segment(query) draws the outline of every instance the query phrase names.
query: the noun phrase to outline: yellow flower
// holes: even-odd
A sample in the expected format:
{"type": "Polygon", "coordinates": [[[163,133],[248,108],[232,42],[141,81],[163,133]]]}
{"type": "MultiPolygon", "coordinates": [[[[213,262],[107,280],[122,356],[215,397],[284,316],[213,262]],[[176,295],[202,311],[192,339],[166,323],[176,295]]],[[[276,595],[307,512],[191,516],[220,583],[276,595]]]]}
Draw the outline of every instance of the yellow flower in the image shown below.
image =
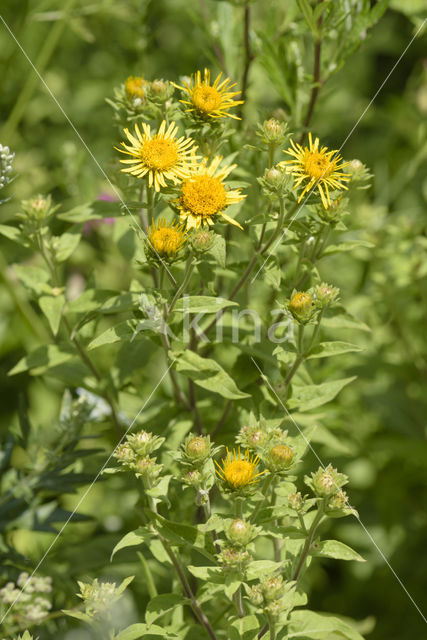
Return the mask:
{"type": "Polygon", "coordinates": [[[211,85],[210,71],[205,68],[203,78],[200,70],[192,75],[190,83],[184,82],[182,86],[172,83],[177,88],[187,93],[189,99],[179,101],[190,107],[185,111],[192,112],[196,112],[199,116],[215,118],[229,117],[239,120],[239,117],[228,112],[230,108],[235,107],[244,103],[242,100],[234,100],[233,98],[241,93],[229,91],[237,84],[231,84],[231,80],[227,78],[221,81],[222,72],[218,75],[215,81],[211,85]]]}
{"type": "Polygon", "coordinates": [[[329,189],[347,189],[347,186],[342,183],[350,180],[350,175],[341,171],[350,163],[342,163],[342,159],[336,150],[330,150],[329,152],[325,146],[319,148],[319,139],[315,138],[314,144],[311,133],[309,133],[309,147],[302,147],[299,143],[294,143],[291,139],[291,148],[285,151],[287,154],[293,156],[294,160],[283,161],[280,165],[288,165],[285,169],[295,177],[295,189],[304,184],[304,188],[299,197],[298,202],[300,202],[306,193],[313,188],[318,189],[323,205],[327,209],[331,204],[329,189]]]}
{"type": "Polygon", "coordinates": [[[152,249],[161,257],[169,258],[175,256],[182,247],[186,239],[186,234],[184,231],[182,226],[175,225],[175,221],[169,224],[162,218],[156,224],[152,223],[148,232],[148,241],[152,249]]]}
{"type": "Polygon", "coordinates": [[[143,77],[137,76],[131,76],[126,79],[124,85],[125,91],[128,97],[133,98],[138,98],[143,99],[145,94],[144,90],[144,86],[147,84],[143,77]]]}
{"type": "Polygon", "coordinates": [[[222,467],[215,461],[218,476],[232,489],[239,490],[257,482],[261,476],[266,472],[264,471],[256,473],[259,460],[259,456],[251,456],[247,449],[242,459],[239,446],[238,454],[234,448],[232,453],[227,449],[227,457],[221,461],[222,467]]]}
{"type": "Polygon", "coordinates": [[[190,177],[182,182],[180,197],[174,201],[180,212],[180,222],[186,222],[186,229],[198,228],[202,225],[213,225],[215,216],[219,215],[228,222],[242,228],[240,224],[225,214],[224,210],[230,205],[242,201],[246,196],[241,194],[239,190],[226,190],[223,181],[237,165],[230,165],[219,169],[222,157],[217,155],[208,166],[205,160],[192,170],[190,177]]]}
{"type": "Polygon", "coordinates": [[[163,120],[157,133],[152,133],[149,125],[142,123],[143,134],[136,123],[135,128],[135,135],[131,134],[126,127],[124,131],[131,145],[121,142],[123,149],[115,148],[119,151],[132,157],[129,159],[122,159],[121,162],[131,166],[121,170],[143,179],[148,173],[148,187],[154,186],[156,191],[160,191],[160,187],[167,187],[166,179],[177,184],[190,175],[190,171],[196,160],[195,151],[197,147],[191,138],[180,137],[176,139],[178,128],[173,121],[166,130],[166,122],[163,120]]]}

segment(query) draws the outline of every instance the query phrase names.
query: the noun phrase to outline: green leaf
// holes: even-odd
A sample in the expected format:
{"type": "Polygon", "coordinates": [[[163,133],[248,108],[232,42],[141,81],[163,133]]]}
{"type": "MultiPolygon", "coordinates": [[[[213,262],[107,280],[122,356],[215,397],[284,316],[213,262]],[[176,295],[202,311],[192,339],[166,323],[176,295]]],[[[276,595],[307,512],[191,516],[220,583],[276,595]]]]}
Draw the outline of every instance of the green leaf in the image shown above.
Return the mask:
{"type": "Polygon", "coordinates": [[[44,293],[50,294],[52,290],[50,286],[47,284],[49,280],[49,275],[45,268],[35,267],[27,265],[21,265],[15,264],[13,268],[16,275],[23,285],[32,291],[37,297],[44,293]]]}
{"type": "Polygon", "coordinates": [[[247,577],[251,580],[259,577],[265,574],[272,573],[278,570],[282,567],[282,563],[269,560],[257,560],[250,562],[247,568],[247,577]]]}
{"type": "Polygon", "coordinates": [[[116,595],[121,595],[130,583],[134,580],[135,576],[130,576],[126,578],[125,578],[116,589],[116,595]]]}
{"type": "Polygon", "coordinates": [[[58,262],[63,262],[69,258],[75,250],[80,242],[81,232],[81,224],[70,231],[66,232],[60,236],[54,238],[53,242],[55,249],[55,257],[58,262]]]}
{"type": "Polygon", "coordinates": [[[349,352],[356,352],[364,350],[357,345],[351,343],[340,341],[332,341],[330,342],[324,342],[317,345],[312,348],[309,353],[306,359],[320,358],[332,356],[339,355],[349,352]]]}
{"type": "Polygon", "coordinates": [[[184,313],[182,312],[191,313],[216,313],[225,308],[232,306],[238,306],[237,303],[220,297],[202,296],[184,296],[178,300],[174,308],[174,311],[184,313]]]}
{"type": "Polygon", "coordinates": [[[239,399],[251,397],[249,395],[239,390],[236,384],[226,371],[215,361],[207,358],[204,358],[190,350],[188,350],[180,354],[171,353],[171,357],[176,360],[175,365],[178,372],[190,378],[199,386],[205,389],[216,393],[228,399],[239,399]]]}
{"type": "Polygon", "coordinates": [[[97,348],[106,344],[111,344],[124,341],[129,341],[138,336],[137,327],[137,322],[134,320],[128,320],[117,324],[117,325],[106,330],[90,342],[87,348],[90,350],[97,348]]]}
{"type": "Polygon", "coordinates": [[[301,386],[293,385],[293,394],[288,403],[288,408],[297,408],[301,411],[307,411],[317,407],[321,406],[334,399],[343,388],[350,383],[355,380],[357,376],[350,377],[317,385],[311,385],[301,386]]]}
{"type": "Polygon", "coordinates": [[[313,11],[308,1],[309,0],[297,0],[298,4],[306,22],[309,28],[315,36],[317,33],[317,29],[316,24],[313,17],[313,11]]]}
{"type": "Polygon", "coordinates": [[[341,307],[336,307],[327,312],[331,314],[322,319],[322,326],[324,326],[333,329],[357,329],[369,332],[371,331],[370,327],[364,323],[341,307]]]}
{"type": "Polygon", "coordinates": [[[312,546],[311,555],[317,557],[325,557],[348,561],[352,560],[360,562],[365,562],[364,558],[358,554],[355,550],[341,542],[334,540],[326,540],[316,543],[312,546]]]}
{"type": "Polygon", "coordinates": [[[186,604],[190,601],[185,599],[180,595],[175,593],[168,593],[159,595],[150,600],[146,609],[146,613],[145,617],[148,628],[150,628],[150,625],[166,613],[183,604],[186,604]]]}
{"type": "Polygon", "coordinates": [[[229,640],[255,640],[256,637],[259,630],[259,621],[255,615],[249,615],[242,618],[235,618],[229,627],[228,632],[229,640]]]}
{"type": "Polygon", "coordinates": [[[360,241],[345,242],[335,245],[330,245],[326,248],[322,254],[322,257],[344,252],[353,251],[359,248],[372,248],[376,246],[368,241],[358,240],[360,241]]]}
{"type": "Polygon", "coordinates": [[[294,610],[290,615],[290,619],[287,638],[299,638],[302,640],[337,640],[344,638],[347,640],[363,640],[362,636],[349,624],[339,618],[326,613],[318,613],[308,610],[294,610]]]}
{"type": "Polygon", "coordinates": [[[7,225],[0,224],[0,235],[2,235],[13,241],[17,242],[21,244],[27,243],[24,237],[19,228],[7,225]]]}
{"type": "Polygon", "coordinates": [[[37,369],[41,372],[70,360],[75,356],[75,351],[69,344],[61,344],[59,345],[44,345],[39,347],[23,358],[10,370],[8,375],[15,375],[24,371],[37,369]]]}
{"type": "Polygon", "coordinates": [[[99,200],[92,203],[88,203],[80,205],[66,212],[57,214],[56,217],[63,220],[74,223],[79,223],[97,219],[98,220],[104,217],[113,217],[118,214],[120,214],[119,203],[99,200]]]}
{"type": "Polygon", "coordinates": [[[56,296],[41,296],[38,301],[40,308],[46,317],[54,335],[57,334],[60,324],[63,308],[65,304],[65,296],[61,294],[56,296]]]}
{"type": "Polygon", "coordinates": [[[75,618],[88,623],[91,623],[92,619],[90,616],[80,611],[76,610],[61,610],[64,614],[75,618]]]}
{"type": "Polygon", "coordinates": [[[226,264],[226,243],[224,238],[218,234],[216,234],[214,240],[213,246],[209,249],[208,253],[213,256],[216,261],[221,267],[225,268],[226,264]]]}
{"type": "Polygon", "coordinates": [[[144,543],[150,539],[153,535],[146,529],[141,527],[137,529],[126,534],[116,545],[113,550],[111,554],[111,560],[117,552],[122,549],[132,546],[136,546],[144,543]]]}
{"type": "Polygon", "coordinates": [[[143,623],[136,623],[123,630],[117,635],[114,635],[114,640],[140,640],[138,639],[150,640],[153,638],[161,637],[167,640],[173,639],[179,637],[174,632],[159,626],[155,625],[150,626],[143,623]]]}
{"type": "Polygon", "coordinates": [[[278,259],[274,256],[270,256],[264,268],[263,278],[267,284],[277,290],[280,286],[282,273],[278,259]]]}

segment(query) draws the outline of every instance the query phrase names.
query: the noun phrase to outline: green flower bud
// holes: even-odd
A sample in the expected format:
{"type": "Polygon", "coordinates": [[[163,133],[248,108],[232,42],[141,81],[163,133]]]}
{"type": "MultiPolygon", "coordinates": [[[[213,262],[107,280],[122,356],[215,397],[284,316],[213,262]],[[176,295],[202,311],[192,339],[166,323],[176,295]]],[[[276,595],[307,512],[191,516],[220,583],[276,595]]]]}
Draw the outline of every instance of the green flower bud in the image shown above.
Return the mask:
{"type": "Polygon", "coordinates": [[[288,495],[290,496],[288,496],[289,507],[298,512],[302,511],[302,510],[304,506],[305,500],[301,494],[300,492],[296,492],[288,495]]]}
{"type": "Polygon", "coordinates": [[[275,601],[269,603],[265,610],[270,616],[274,618],[278,618],[281,614],[284,608],[284,604],[282,600],[278,599],[279,600],[273,600],[275,601]]]}
{"type": "Polygon", "coordinates": [[[50,195],[46,197],[39,195],[29,200],[21,202],[21,206],[28,218],[32,218],[37,220],[41,220],[49,215],[52,209],[52,199],[50,195]]]}
{"type": "Polygon", "coordinates": [[[263,578],[261,581],[261,586],[265,599],[269,602],[276,600],[282,595],[284,585],[283,583],[283,579],[281,575],[274,575],[267,578],[263,578]]]}
{"type": "Polygon", "coordinates": [[[128,442],[118,445],[113,455],[116,458],[123,464],[127,465],[131,463],[135,460],[135,454],[128,442]]]}
{"type": "Polygon", "coordinates": [[[311,478],[308,482],[317,496],[326,498],[333,496],[338,493],[341,487],[348,482],[347,476],[340,473],[330,465],[324,469],[320,467],[317,472],[313,473],[311,478]]]}
{"type": "Polygon", "coordinates": [[[276,118],[270,118],[269,120],[265,121],[263,125],[263,129],[264,135],[268,142],[277,144],[281,144],[284,139],[287,127],[286,123],[280,123],[276,118]]]}
{"type": "Polygon", "coordinates": [[[339,289],[330,285],[326,283],[323,283],[315,287],[314,292],[314,296],[316,300],[317,306],[322,309],[329,306],[336,301],[339,295],[339,289]]]}
{"type": "Polygon", "coordinates": [[[148,478],[152,481],[157,478],[163,466],[156,464],[156,459],[148,456],[139,459],[134,463],[133,468],[138,478],[139,477],[144,477],[148,478]]]}
{"type": "Polygon", "coordinates": [[[345,491],[339,490],[337,493],[329,498],[326,504],[326,511],[340,511],[348,507],[348,497],[345,491]]]}
{"type": "Polygon", "coordinates": [[[306,324],[312,317],[316,309],[314,300],[312,294],[307,292],[294,292],[288,304],[288,309],[296,320],[301,324],[306,324]]]}
{"type": "Polygon", "coordinates": [[[219,555],[220,561],[222,562],[224,569],[229,569],[236,568],[240,567],[246,563],[250,560],[250,555],[247,551],[237,547],[233,546],[229,546],[224,548],[219,555]]]}
{"type": "Polygon", "coordinates": [[[292,464],[294,458],[294,454],[291,448],[284,444],[277,444],[271,448],[267,456],[267,467],[272,471],[280,471],[288,469],[292,464]]]}
{"type": "Polygon", "coordinates": [[[264,600],[263,593],[260,585],[254,585],[254,586],[248,589],[248,597],[250,601],[254,606],[259,607],[263,604],[264,600]]]}
{"type": "Polygon", "coordinates": [[[191,245],[193,249],[196,253],[203,253],[211,249],[214,243],[215,239],[215,233],[205,230],[201,229],[194,232],[190,239],[191,245]]]}
{"type": "Polygon", "coordinates": [[[262,448],[265,443],[267,439],[267,434],[260,427],[256,426],[245,426],[241,428],[237,441],[245,447],[252,450],[256,450],[262,448]]]}
{"type": "Polygon", "coordinates": [[[245,546],[251,539],[253,531],[253,528],[250,523],[240,518],[232,521],[226,532],[227,537],[229,541],[233,543],[238,545],[245,546]]]}
{"type": "Polygon", "coordinates": [[[185,447],[185,451],[189,459],[196,461],[201,461],[206,459],[210,454],[210,444],[206,437],[198,436],[197,437],[193,437],[187,442],[185,447]]]}
{"type": "Polygon", "coordinates": [[[190,470],[183,475],[182,479],[184,483],[190,486],[197,488],[200,486],[201,480],[201,475],[200,471],[196,470],[190,470]]]}

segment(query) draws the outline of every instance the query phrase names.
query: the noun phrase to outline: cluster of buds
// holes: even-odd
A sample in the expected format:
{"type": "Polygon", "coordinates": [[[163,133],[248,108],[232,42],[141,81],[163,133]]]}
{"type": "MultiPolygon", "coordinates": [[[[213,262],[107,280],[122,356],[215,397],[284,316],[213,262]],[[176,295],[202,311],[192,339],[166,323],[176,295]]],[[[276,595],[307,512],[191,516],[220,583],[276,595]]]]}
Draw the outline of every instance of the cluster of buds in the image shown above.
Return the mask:
{"type": "Polygon", "coordinates": [[[114,89],[114,95],[113,99],[106,98],[106,101],[113,107],[117,119],[122,125],[129,124],[129,120],[134,120],[143,114],[147,116],[147,119],[155,118],[164,113],[164,108],[170,106],[171,100],[174,90],[173,85],[168,81],[161,79],[147,80],[142,76],[128,76],[121,85],[114,89]]]}
{"type": "Polygon", "coordinates": [[[0,601],[7,606],[13,605],[13,618],[23,624],[27,623],[40,624],[47,616],[52,606],[50,601],[46,594],[50,594],[52,590],[52,581],[50,577],[29,577],[28,573],[24,572],[19,575],[16,584],[13,582],[8,582],[0,591],[0,601]]]}
{"type": "Polygon", "coordinates": [[[279,164],[267,169],[266,169],[263,176],[257,179],[259,183],[262,187],[265,195],[276,198],[277,197],[282,198],[288,194],[292,190],[293,178],[291,174],[287,172],[284,165],[279,164]]]}
{"type": "Polygon", "coordinates": [[[294,290],[287,304],[287,308],[293,317],[299,324],[304,325],[310,322],[319,309],[316,304],[316,300],[312,292],[308,291],[306,292],[300,292],[294,290]]]}
{"type": "Polygon", "coordinates": [[[233,571],[237,570],[242,572],[249,561],[250,561],[251,557],[250,553],[240,545],[226,544],[218,555],[218,559],[222,565],[224,570],[233,571]]]}
{"type": "Polygon", "coordinates": [[[213,447],[209,436],[202,436],[191,433],[185,438],[180,450],[177,454],[177,459],[183,467],[182,478],[183,483],[196,489],[195,503],[199,506],[207,505],[209,501],[209,491],[214,483],[215,476],[212,459],[213,455],[220,449],[213,447]]]}
{"type": "Polygon", "coordinates": [[[338,300],[339,294],[340,293],[339,289],[333,286],[323,282],[315,287],[313,291],[313,295],[317,304],[318,308],[323,309],[329,307],[338,300]]]}
{"type": "Polygon", "coordinates": [[[145,431],[140,432],[126,436],[126,442],[119,444],[113,455],[125,467],[133,471],[137,477],[148,477],[151,481],[156,480],[162,469],[162,465],[156,464],[156,458],[149,456],[152,452],[160,447],[164,440],[164,438],[159,437],[145,431]]]}
{"type": "Polygon", "coordinates": [[[286,608],[286,603],[284,597],[288,589],[292,587],[292,583],[286,585],[281,575],[276,574],[262,578],[258,584],[248,589],[248,597],[251,603],[258,608],[262,608],[265,614],[277,619],[286,608]]]}
{"type": "MultiPolygon", "coordinates": [[[[329,464],[326,468],[320,467],[316,472],[311,474],[311,477],[306,476],[305,479],[306,484],[310,487],[317,497],[330,499],[340,493],[340,488],[348,482],[348,477],[344,474],[340,473],[329,464]]],[[[341,494],[346,495],[342,491],[341,494]]]]}
{"type": "Polygon", "coordinates": [[[12,171],[12,163],[14,158],[14,154],[10,152],[9,146],[4,146],[0,144],[0,189],[6,186],[10,181],[10,175],[12,171]]]}

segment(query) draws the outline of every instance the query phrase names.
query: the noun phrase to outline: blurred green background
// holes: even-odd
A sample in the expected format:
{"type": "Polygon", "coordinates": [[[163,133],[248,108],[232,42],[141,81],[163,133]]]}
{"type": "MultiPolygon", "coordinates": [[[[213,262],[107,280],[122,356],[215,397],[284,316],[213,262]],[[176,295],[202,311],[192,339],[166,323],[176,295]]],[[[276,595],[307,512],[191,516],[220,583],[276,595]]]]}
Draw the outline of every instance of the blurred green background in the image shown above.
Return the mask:
{"type": "MultiPolygon", "coordinates": [[[[416,38],[342,149],[345,159],[360,158],[375,176],[368,198],[361,202],[355,224],[376,247],[330,260],[321,274],[341,288],[344,301],[372,330],[361,339],[367,350],[349,359],[348,372],[359,376],[332,413],[330,428],[345,446],[317,445],[322,460],[331,461],[350,476],[350,494],[362,520],[417,604],[425,606],[427,563],[425,544],[427,529],[427,443],[427,347],[426,338],[427,287],[426,218],[427,190],[427,44],[425,30],[416,38]]],[[[218,70],[215,48],[221,51],[233,79],[241,78],[242,54],[240,47],[243,3],[173,0],[107,0],[87,2],[80,0],[3,0],[1,10],[6,22],[103,169],[110,174],[119,133],[106,100],[128,75],[173,79],[207,65],[218,70]]],[[[66,208],[95,198],[109,187],[101,172],[3,24],[0,24],[0,142],[14,150],[16,178],[7,190],[12,199],[0,209],[0,223],[12,218],[19,200],[49,191],[66,208]]],[[[367,564],[327,563],[313,570],[309,607],[362,619],[371,640],[420,639],[425,636],[425,623],[368,536],[356,521],[336,523],[336,535],[359,550],[368,560],[367,564]]],[[[321,90],[311,127],[332,148],[340,147],[426,16],[426,0],[392,0],[388,9],[344,65],[321,90]]],[[[8,379],[7,372],[38,338],[19,313],[8,289],[0,283],[1,429],[3,433],[15,422],[19,391],[27,395],[32,418],[42,432],[57,415],[60,385],[22,375],[8,379]]],[[[72,525],[45,563],[45,572],[55,577],[68,570],[70,579],[63,582],[65,592],[73,593],[75,578],[107,564],[113,537],[112,515],[126,520],[126,506],[132,504],[132,489],[125,498],[113,482],[106,497],[103,485],[96,486],[81,511],[97,510],[97,525],[72,525]],[[72,552],[83,536],[86,542],[80,566],[76,566],[72,552]]],[[[246,114],[250,124],[263,120],[278,108],[287,108],[264,66],[261,33],[271,31],[276,10],[286,14],[286,2],[265,0],[252,3],[252,46],[256,57],[251,68],[246,114]]],[[[116,263],[115,254],[104,255],[112,239],[101,236],[73,259],[78,268],[90,260],[108,275],[116,263]]],[[[34,560],[51,539],[50,534],[37,534],[30,545],[19,531],[13,540],[34,560]]],[[[1,240],[1,269],[26,257],[9,241],[1,240]]]]}

